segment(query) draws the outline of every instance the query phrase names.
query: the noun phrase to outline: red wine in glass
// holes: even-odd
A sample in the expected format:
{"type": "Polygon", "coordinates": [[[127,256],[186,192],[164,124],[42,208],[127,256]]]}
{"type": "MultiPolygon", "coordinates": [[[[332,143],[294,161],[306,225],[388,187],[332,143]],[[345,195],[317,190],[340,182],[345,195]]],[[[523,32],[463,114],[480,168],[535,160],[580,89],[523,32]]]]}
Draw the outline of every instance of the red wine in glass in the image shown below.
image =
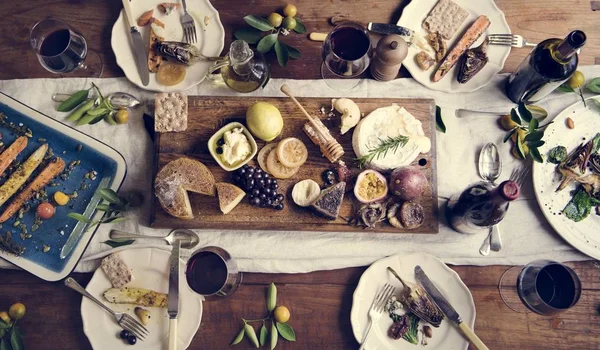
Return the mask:
{"type": "Polygon", "coordinates": [[[353,78],[363,73],[368,67],[370,62],[371,44],[370,38],[366,29],[356,23],[348,22],[339,25],[329,34],[324,43],[322,51],[322,59],[329,71],[338,77],[347,78],[353,78]]]}
{"type": "Polygon", "coordinates": [[[241,281],[241,273],[238,272],[236,263],[225,250],[217,247],[205,247],[194,253],[187,262],[186,269],[186,279],[189,286],[195,292],[204,296],[227,296],[234,292],[241,281]]]}

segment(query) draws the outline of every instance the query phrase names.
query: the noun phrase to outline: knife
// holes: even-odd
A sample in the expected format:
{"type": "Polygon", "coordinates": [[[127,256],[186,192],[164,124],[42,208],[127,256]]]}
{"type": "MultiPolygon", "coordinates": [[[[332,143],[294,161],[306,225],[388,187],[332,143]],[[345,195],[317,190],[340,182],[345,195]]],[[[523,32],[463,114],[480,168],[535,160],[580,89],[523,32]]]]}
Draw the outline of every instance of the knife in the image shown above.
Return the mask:
{"type": "Polygon", "coordinates": [[[456,324],[472,344],[479,350],[489,350],[485,344],[480,339],[461,318],[455,309],[450,304],[446,298],[445,298],[428,277],[420,266],[418,264],[415,268],[415,273],[417,281],[419,282],[428,294],[447,317],[456,324]]]}
{"type": "Polygon", "coordinates": [[[173,242],[173,247],[170,258],[169,279],[168,299],[167,303],[169,319],[169,350],[176,350],[178,338],[177,333],[177,321],[179,305],[179,269],[180,251],[181,243],[178,239],[173,242]]]}
{"type": "Polygon", "coordinates": [[[368,30],[376,33],[385,34],[397,34],[401,36],[411,36],[415,33],[413,30],[400,26],[392,24],[377,23],[369,22],[367,26],[368,30]]]}
{"type": "Polygon", "coordinates": [[[147,52],[141,34],[138,29],[136,25],[136,21],[134,19],[129,2],[129,0],[122,0],[127,20],[130,26],[130,33],[132,41],[133,47],[133,51],[135,58],[138,71],[143,85],[147,86],[149,82],[149,71],[147,65],[147,52]]]}
{"type": "MultiPolygon", "coordinates": [[[[67,257],[71,251],[75,248],[76,244],[81,236],[86,232],[85,229],[88,225],[88,223],[82,221],[78,221],[61,250],[60,254],[60,258],[63,259],[67,257]]],[[[96,209],[98,204],[103,200],[98,190],[103,188],[107,188],[110,182],[111,178],[109,177],[105,177],[101,179],[101,180],[96,191],[92,197],[83,214],[82,215],[86,218],[90,220],[96,209]]]]}

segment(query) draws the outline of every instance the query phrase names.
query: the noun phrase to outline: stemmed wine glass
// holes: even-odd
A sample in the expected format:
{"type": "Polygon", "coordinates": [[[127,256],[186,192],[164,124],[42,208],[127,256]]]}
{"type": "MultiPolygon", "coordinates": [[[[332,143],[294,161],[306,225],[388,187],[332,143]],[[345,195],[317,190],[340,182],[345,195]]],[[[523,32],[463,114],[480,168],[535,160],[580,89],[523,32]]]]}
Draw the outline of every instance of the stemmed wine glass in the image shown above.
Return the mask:
{"type": "Polygon", "coordinates": [[[335,27],[331,33],[329,33],[324,42],[322,49],[322,57],[321,74],[326,83],[331,87],[338,90],[348,90],[359,84],[349,87],[350,83],[347,81],[339,81],[338,79],[356,78],[364,72],[368,67],[370,63],[372,52],[372,47],[370,38],[367,30],[359,24],[352,22],[346,22],[335,27]]]}
{"type": "Polygon", "coordinates": [[[528,309],[541,315],[552,315],[566,310],[574,306],[579,300],[581,293],[581,281],[575,272],[567,266],[551,260],[536,260],[523,267],[519,266],[512,267],[502,275],[499,285],[499,291],[502,299],[508,307],[517,312],[524,312],[528,309]]]}
{"type": "Polygon", "coordinates": [[[82,35],[75,32],[65,23],[57,19],[49,18],[38,22],[32,28],[30,32],[30,43],[36,54],[41,65],[47,70],[56,74],[64,74],[73,72],[76,70],[83,73],[84,76],[97,78],[101,76],[103,69],[102,59],[98,53],[89,49],[86,40],[82,35]]]}

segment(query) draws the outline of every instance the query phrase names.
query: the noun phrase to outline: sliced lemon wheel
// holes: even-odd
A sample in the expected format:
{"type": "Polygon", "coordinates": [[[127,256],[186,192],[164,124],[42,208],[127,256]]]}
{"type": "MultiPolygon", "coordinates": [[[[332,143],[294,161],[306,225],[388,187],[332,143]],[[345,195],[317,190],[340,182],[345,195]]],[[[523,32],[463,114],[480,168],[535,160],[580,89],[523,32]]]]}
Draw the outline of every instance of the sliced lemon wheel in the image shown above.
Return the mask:
{"type": "Polygon", "coordinates": [[[267,158],[267,162],[266,164],[268,172],[274,177],[280,179],[286,179],[290,178],[296,174],[300,167],[288,167],[282,164],[278,159],[276,150],[272,150],[269,154],[267,158]]]}
{"type": "Polygon", "coordinates": [[[292,168],[299,167],[305,163],[308,157],[308,151],[306,147],[302,141],[296,138],[290,137],[291,138],[286,138],[281,141],[280,142],[277,147],[277,158],[284,166],[292,168]]]}
{"type": "Polygon", "coordinates": [[[185,79],[186,73],[186,67],[182,65],[165,62],[160,65],[156,75],[157,82],[161,84],[166,86],[170,86],[177,85],[185,79]]]}
{"type": "Polygon", "coordinates": [[[257,158],[260,168],[264,171],[268,173],[270,173],[267,167],[267,158],[271,151],[277,147],[277,143],[269,143],[271,144],[266,144],[259,152],[257,158]]]}

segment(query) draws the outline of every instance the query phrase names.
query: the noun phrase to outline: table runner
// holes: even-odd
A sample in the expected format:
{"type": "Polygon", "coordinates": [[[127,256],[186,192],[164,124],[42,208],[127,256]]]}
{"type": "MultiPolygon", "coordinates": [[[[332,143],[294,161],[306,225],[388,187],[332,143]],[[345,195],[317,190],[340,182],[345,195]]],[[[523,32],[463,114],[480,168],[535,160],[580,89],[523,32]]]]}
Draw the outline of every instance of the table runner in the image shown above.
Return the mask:
{"type": "MultiPolygon", "coordinates": [[[[478,251],[485,235],[468,235],[457,233],[448,227],[443,216],[443,208],[448,197],[463,190],[468,184],[479,180],[477,173],[477,158],[480,148],[487,142],[495,142],[499,147],[504,165],[503,172],[499,180],[507,179],[512,169],[522,163],[509,156],[510,144],[501,143],[505,132],[498,127],[497,116],[479,113],[457,118],[453,110],[458,108],[482,111],[509,111],[513,105],[504,95],[505,75],[498,75],[488,86],[471,93],[451,94],[429,90],[411,79],[399,79],[385,83],[363,79],[356,88],[346,92],[331,89],[323,80],[300,80],[272,79],[266,88],[245,95],[237,94],[217,81],[208,81],[186,91],[187,95],[216,96],[244,96],[250,98],[284,95],[279,91],[280,84],[287,83],[298,97],[434,98],[441,109],[447,129],[445,134],[437,132],[437,157],[438,191],[440,210],[440,232],[436,234],[385,234],[368,231],[347,233],[207,230],[198,230],[200,246],[215,245],[227,249],[237,261],[241,271],[276,273],[297,273],[366,265],[378,259],[395,253],[424,252],[440,257],[446,263],[464,265],[523,264],[542,258],[566,261],[586,260],[590,258],[573,249],[546,222],[535,200],[530,179],[525,184],[521,198],[512,204],[501,226],[504,247],[501,252],[491,252],[489,256],[481,256],[478,251]]],[[[154,246],[169,250],[167,245],[151,245],[138,241],[131,246],[112,249],[101,241],[106,241],[111,228],[147,235],[165,235],[170,230],[158,230],[149,228],[152,179],[152,143],[142,123],[141,109],[133,113],[128,124],[114,127],[103,123],[78,128],[83,132],[111,145],[121,152],[127,161],[128,173],[121,191],[141,191],[145,197],[144,205],[127,213],[128,221],[117,225],[101,225],[76,268],[77,272],[87,272],[97,268],[100,259],[111,252],[134,247],[154,246]]],[[[72,92],[88,86],[92,80],[81,78],[25,79],[0,81],[0,91],[58,120],[64,119],[64,114],[56,112],[51,96],[55,92],[72,92]]],[[[118,91],[124,91],[145,99],[153,99],[153,94],[139,89],[123,78],[93,79],[105,94],[118,91]]],[[[538,105],[548,109],[550,120],[566,107],[578,101],[577,94],[554,93],[538,105]]],[[[600,76],[600,66],[579,67],[587,77],[600,76]]],[[[0,267],[12,267],[7,262],[0,260],[0,267]]],[[[191,252],[187,251],[182,254],[187,257],[191,252]]]]}

